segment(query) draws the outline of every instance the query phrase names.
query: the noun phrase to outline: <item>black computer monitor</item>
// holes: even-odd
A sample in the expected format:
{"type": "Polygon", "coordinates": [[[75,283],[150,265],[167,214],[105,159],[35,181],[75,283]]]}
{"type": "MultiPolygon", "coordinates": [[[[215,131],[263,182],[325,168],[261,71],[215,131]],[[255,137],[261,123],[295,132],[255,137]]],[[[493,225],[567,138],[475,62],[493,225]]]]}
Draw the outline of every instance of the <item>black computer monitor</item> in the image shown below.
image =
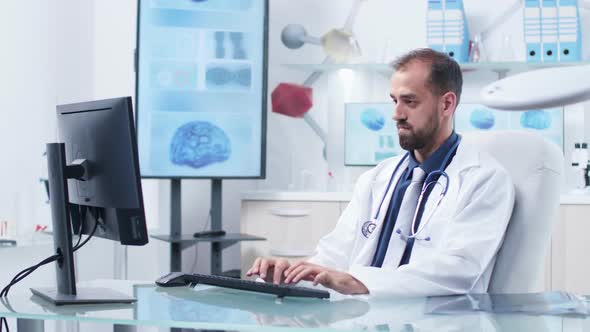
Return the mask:
{"type": "Polygon", "coordinates": [[[54,246],[56,251],[61,257],[56,265],[57,277],[57,289],[32,289],[33,293],[57,304],[118,303],[133,302],[133,298],[104,289],[76,289],[73,258],[72,233],[83,233],[115,240],[127,245],[145,245],[148,240],[141,186],[137,148],[132,109],[132,101],[130,97],[111,99],[57,106],[58,130],[59,143],[47,144],[50,202],[52,214],[54,246]]]}

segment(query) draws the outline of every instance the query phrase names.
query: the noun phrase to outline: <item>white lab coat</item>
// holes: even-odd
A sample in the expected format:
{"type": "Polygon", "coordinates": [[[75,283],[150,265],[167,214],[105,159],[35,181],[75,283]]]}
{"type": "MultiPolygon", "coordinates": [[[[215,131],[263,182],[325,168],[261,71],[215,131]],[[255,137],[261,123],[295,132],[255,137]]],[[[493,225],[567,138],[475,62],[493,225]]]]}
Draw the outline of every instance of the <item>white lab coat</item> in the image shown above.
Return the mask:
{"type": "MultiPolygon", "coordinates": [[[[372,296],[419,296],[476,293],[482,293],[487,291],[497,252],[501,246],[506,228],[510,218],[514,202],[514,186],[510,177],[504,168],[488,154],[478,151],[477,147],[463,141],[459,146],[456,154],[446,170],[450,180],[448,192],[419,236],[431,236],[431,241],[415,241],[409,264],[398,267],[406,242],[397,234],[392,234],[382,268],[370,267],[395,184],[407,165],[407,161],[400,167],[387,194],[373,232],[367,238],[361,233],[362,224],[374,217],[391,175],[402,156],[388,159],[362,175],[358,180],[351,201],[341,216],[334,230],[321,239],[311,262],[348,272],[366,286],[372,296]]],[[[442,186],[437,185],[428,198],[424,209],[422,222],[430,213],[442,186]]],[[[438,181],[444,185],[445,180],[442,176],[438,181]]]]}

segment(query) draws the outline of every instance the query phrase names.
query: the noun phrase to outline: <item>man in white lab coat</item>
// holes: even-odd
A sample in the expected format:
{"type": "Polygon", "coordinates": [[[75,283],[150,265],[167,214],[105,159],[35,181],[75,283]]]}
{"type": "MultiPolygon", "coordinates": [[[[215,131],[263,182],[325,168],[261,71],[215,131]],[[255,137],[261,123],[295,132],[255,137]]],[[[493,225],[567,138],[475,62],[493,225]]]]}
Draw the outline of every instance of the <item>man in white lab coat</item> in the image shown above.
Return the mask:
{"type": "Polygon", "coordinates": [[[402,56],[394,64],[395,73],[392,78],[390,94],[393,101],[393,118],[397,123],[400,144],[409,154],[388,159],[362,175],[357,182],[352,199],[333,231],[320,240],[314,257],[291,265],[286,259],[272,258],[257,258],[247,275],[258,275],[268,281],[287,284],[305,280],[328,287],[345,294],[358,294],[412,296],[445,295],[487,291],[497,252],[501,245],[514,203],[514,187],[509,175],[492,157],[467,142],[461,142],[461,137],[453,131],[453,115],[459,102],[462,88],[462,76],[459,64],[444,54],[428,49],[418,49],[402,56]],[[423,187],[423,200],[417,197],[423,187]]]}

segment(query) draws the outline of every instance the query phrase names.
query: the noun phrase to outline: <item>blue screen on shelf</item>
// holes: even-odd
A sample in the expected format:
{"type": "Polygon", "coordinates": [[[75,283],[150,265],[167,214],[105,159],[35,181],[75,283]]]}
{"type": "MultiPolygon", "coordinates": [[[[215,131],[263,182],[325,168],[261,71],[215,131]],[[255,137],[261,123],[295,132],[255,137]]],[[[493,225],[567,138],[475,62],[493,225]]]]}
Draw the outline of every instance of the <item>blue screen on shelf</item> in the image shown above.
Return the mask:
{"type": "Polygon", "coordinates": [[[137,117],[138,143],[141,172],[144,177],[258,178],[264,176],[266,93],[266,67],[265,51],[268,4],[266,0],[140,0],[138,30],[137,117]]]}
{"type": "Polygon", "coordinates": [[[469,103],[465,103],[458,106],[455,112],[455,129],[458,133],[462,133],[471,131],[494,130],[519,130],[535,132],[540,134],[546,139],[554,143],[561,149],[563,149],[564,139],[564,132],[563,107],[513,112],[495,110],[479,104],[469,103]]]}
{"type": "Polygon", "coordinates": [[[395,122],[392,118],[394,104],[390,103],[350,103],[345,105],[345,165],[350,166],[373,166],[385,159],[396,156],[405,152],[399,145],[399,141],[395,122]]]}

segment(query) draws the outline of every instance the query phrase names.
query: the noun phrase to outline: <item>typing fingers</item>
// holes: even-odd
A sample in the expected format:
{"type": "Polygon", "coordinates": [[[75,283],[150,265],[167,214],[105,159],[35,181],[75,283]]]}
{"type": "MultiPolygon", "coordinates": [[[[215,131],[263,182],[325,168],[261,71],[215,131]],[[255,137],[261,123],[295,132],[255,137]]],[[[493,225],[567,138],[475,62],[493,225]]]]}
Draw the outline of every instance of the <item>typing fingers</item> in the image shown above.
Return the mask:
{"type": "Polygon", "coordinates": [[[301,280],[313,280],[316,274],[320,272],[321,272],[320,268],[316,266],[308,265],[304,265],[299,268],[292,271],[288,278],[287,276],[286,282],[292,283],[296,283],[300,281],[301,280]]]}
{"type": "Polygon", "coordinates": [[[327,271],[323,271],[323,272],[318,273],[315,277],[313,281],[313,285],[315,286],[319,284],[329,288],[333,288],[332,285],[331,279],[329,274],[327,271]]]}
{"type": "Polygon", "coordinates": [[[247,271],[246,275],[249,276],[251,276],[259,273],[259,269],[260,263],[262,259],[263,258],[260,257],[256,258],[251,268],[247,271]]]}
{"type": "Polygon", "coordinates": [[[275,263],[273,277],[273,283],[277,284],[281,284],[283,280],[283,274],[284,272],[289,266],[290,265],[287,260],[283,259],[280,259],[275,263]]]}
{"type": "Polygon", "coordinates": [[[271,267],[273,265],[271,261],[268,259],[262,259],[260,265],[259,272],[258,270],[258,275],[262,278],[266,280],[266,277],[270,266],[271,267]]]}
{"type": "Polygon", "coordinates": [[[304,261],[299,261],[291,265],[284,271],[284,275],[285,277],[289,275],[290,275],[293,270],[298,268],[303,265],[307,264],[309,264],[304,261]]]}
{"type": "Polygon", "coordinates": [[[304,269],[305,269],[306,265],[302,264],[297,264],[296,266],[292,266],[286,271],[285,272],[285,283],[292,283],[293,278],[297,275],[304,269]]]}

